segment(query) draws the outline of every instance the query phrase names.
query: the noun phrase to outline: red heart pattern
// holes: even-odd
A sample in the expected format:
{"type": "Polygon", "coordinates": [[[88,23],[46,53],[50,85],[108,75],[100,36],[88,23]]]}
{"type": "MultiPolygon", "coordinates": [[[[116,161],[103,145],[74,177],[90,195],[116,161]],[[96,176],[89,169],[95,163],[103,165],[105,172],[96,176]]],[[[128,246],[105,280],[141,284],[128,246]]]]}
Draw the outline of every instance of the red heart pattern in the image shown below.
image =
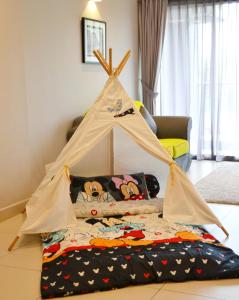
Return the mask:
{"type": "Polygon", "coordinates": [[[64,266],[68,264],[68,260],[64,260],[62,263],[63,266],[64,264],[64,266]]]}
{"type": "Polygon", "coordinates": [[[130,260],[131,258],[131,256],[130,255],[126,255],[125,258],[126,260],[130,260]]]}
{"type": "Polygon", "coordinates": [[[95,216],[96,216],[98,212],[96,211],[98,210],[92,209],[91,212],[92,215],[95,216]]]}
{"type": "Polygon", "coordinates": [[[111,279],[107,278],[103,278],[103,282],[105,283],[109,283],[109,280],[111,279]]]}

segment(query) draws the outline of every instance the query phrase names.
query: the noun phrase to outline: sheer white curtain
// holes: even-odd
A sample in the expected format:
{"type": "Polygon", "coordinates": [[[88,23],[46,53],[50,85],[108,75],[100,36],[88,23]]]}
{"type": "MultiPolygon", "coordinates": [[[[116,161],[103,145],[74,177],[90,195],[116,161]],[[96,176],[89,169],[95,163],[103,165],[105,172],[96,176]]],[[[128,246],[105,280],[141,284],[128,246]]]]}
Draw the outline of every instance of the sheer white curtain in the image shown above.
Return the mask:
{"type": "Polygon", "coordinates": [[[218,160],[228,157],[239,157],[239,5],[238,1],[222,2],[215,1],[211,3],[200,1],[180,1],[175,5],[171,4],[168,8],[166,29],[160,75],[158,90],[159,94],[157,101],[157,115],[188,115],[192,116],[193,126],[191,136],[191,153],[196,155],[198,159],[211,158],[218,160]]]}

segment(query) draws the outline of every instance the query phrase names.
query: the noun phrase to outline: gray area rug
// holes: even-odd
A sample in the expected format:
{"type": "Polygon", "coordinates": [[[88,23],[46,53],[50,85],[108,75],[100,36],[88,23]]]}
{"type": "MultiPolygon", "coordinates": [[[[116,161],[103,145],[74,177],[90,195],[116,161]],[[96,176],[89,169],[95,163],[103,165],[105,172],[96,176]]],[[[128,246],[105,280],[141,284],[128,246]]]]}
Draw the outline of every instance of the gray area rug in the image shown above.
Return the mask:
{"type": "Polygon", "coordinates": [[[198,182],[195,185],[198,190],[203,197],[207,202],[219,203],[230,204],[235,204],[239,205],[239,163],[231,163],[224,166],[220,166],[198,182]]]}

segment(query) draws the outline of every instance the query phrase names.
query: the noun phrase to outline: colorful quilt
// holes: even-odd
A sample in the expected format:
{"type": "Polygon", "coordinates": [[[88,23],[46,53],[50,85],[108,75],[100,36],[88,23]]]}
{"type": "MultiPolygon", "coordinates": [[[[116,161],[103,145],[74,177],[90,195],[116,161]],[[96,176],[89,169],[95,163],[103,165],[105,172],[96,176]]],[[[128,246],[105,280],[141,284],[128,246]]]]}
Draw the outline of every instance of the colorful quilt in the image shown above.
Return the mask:
{"type": "Polygon", "coordinates": [[[41,280],[41,292],[43,298],[48,298],[72,295],[123,287],[130,285],[145,284],[154,282],[171,281],[200,280],[222,278],[232,278],[239,277],[239,257],[230,249],[223,246],[211,235],[203,229],[195,226],[175,224],[162,219],[160,214],[154,213],[131,216],[120,216],[96,218],[79,219],[76,226],[48,234],[42,234],[43,248],[43,260],[41,280]]]}

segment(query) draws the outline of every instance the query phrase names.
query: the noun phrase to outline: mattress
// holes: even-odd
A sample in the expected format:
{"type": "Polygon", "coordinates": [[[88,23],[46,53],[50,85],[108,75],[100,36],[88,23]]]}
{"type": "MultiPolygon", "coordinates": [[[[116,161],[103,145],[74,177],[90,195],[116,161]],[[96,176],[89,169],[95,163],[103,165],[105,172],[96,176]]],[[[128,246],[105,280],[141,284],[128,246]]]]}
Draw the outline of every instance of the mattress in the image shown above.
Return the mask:
{"type": "Polygon", "coordinates": [[[76,225],[50,234],[42,234],[43,248],[43,259],[41,279],[41,290],[42,298],[58,297],[114,289],[131,285],[144,284],[155,282],[172,281],[201,280],[239,277],[239,257],[230,249],[222,245],[210,234],[201,227],[171,223],[163,219],[160,213],[152,213],[129,216],[121,216],[79,219],[76,225]]]}

